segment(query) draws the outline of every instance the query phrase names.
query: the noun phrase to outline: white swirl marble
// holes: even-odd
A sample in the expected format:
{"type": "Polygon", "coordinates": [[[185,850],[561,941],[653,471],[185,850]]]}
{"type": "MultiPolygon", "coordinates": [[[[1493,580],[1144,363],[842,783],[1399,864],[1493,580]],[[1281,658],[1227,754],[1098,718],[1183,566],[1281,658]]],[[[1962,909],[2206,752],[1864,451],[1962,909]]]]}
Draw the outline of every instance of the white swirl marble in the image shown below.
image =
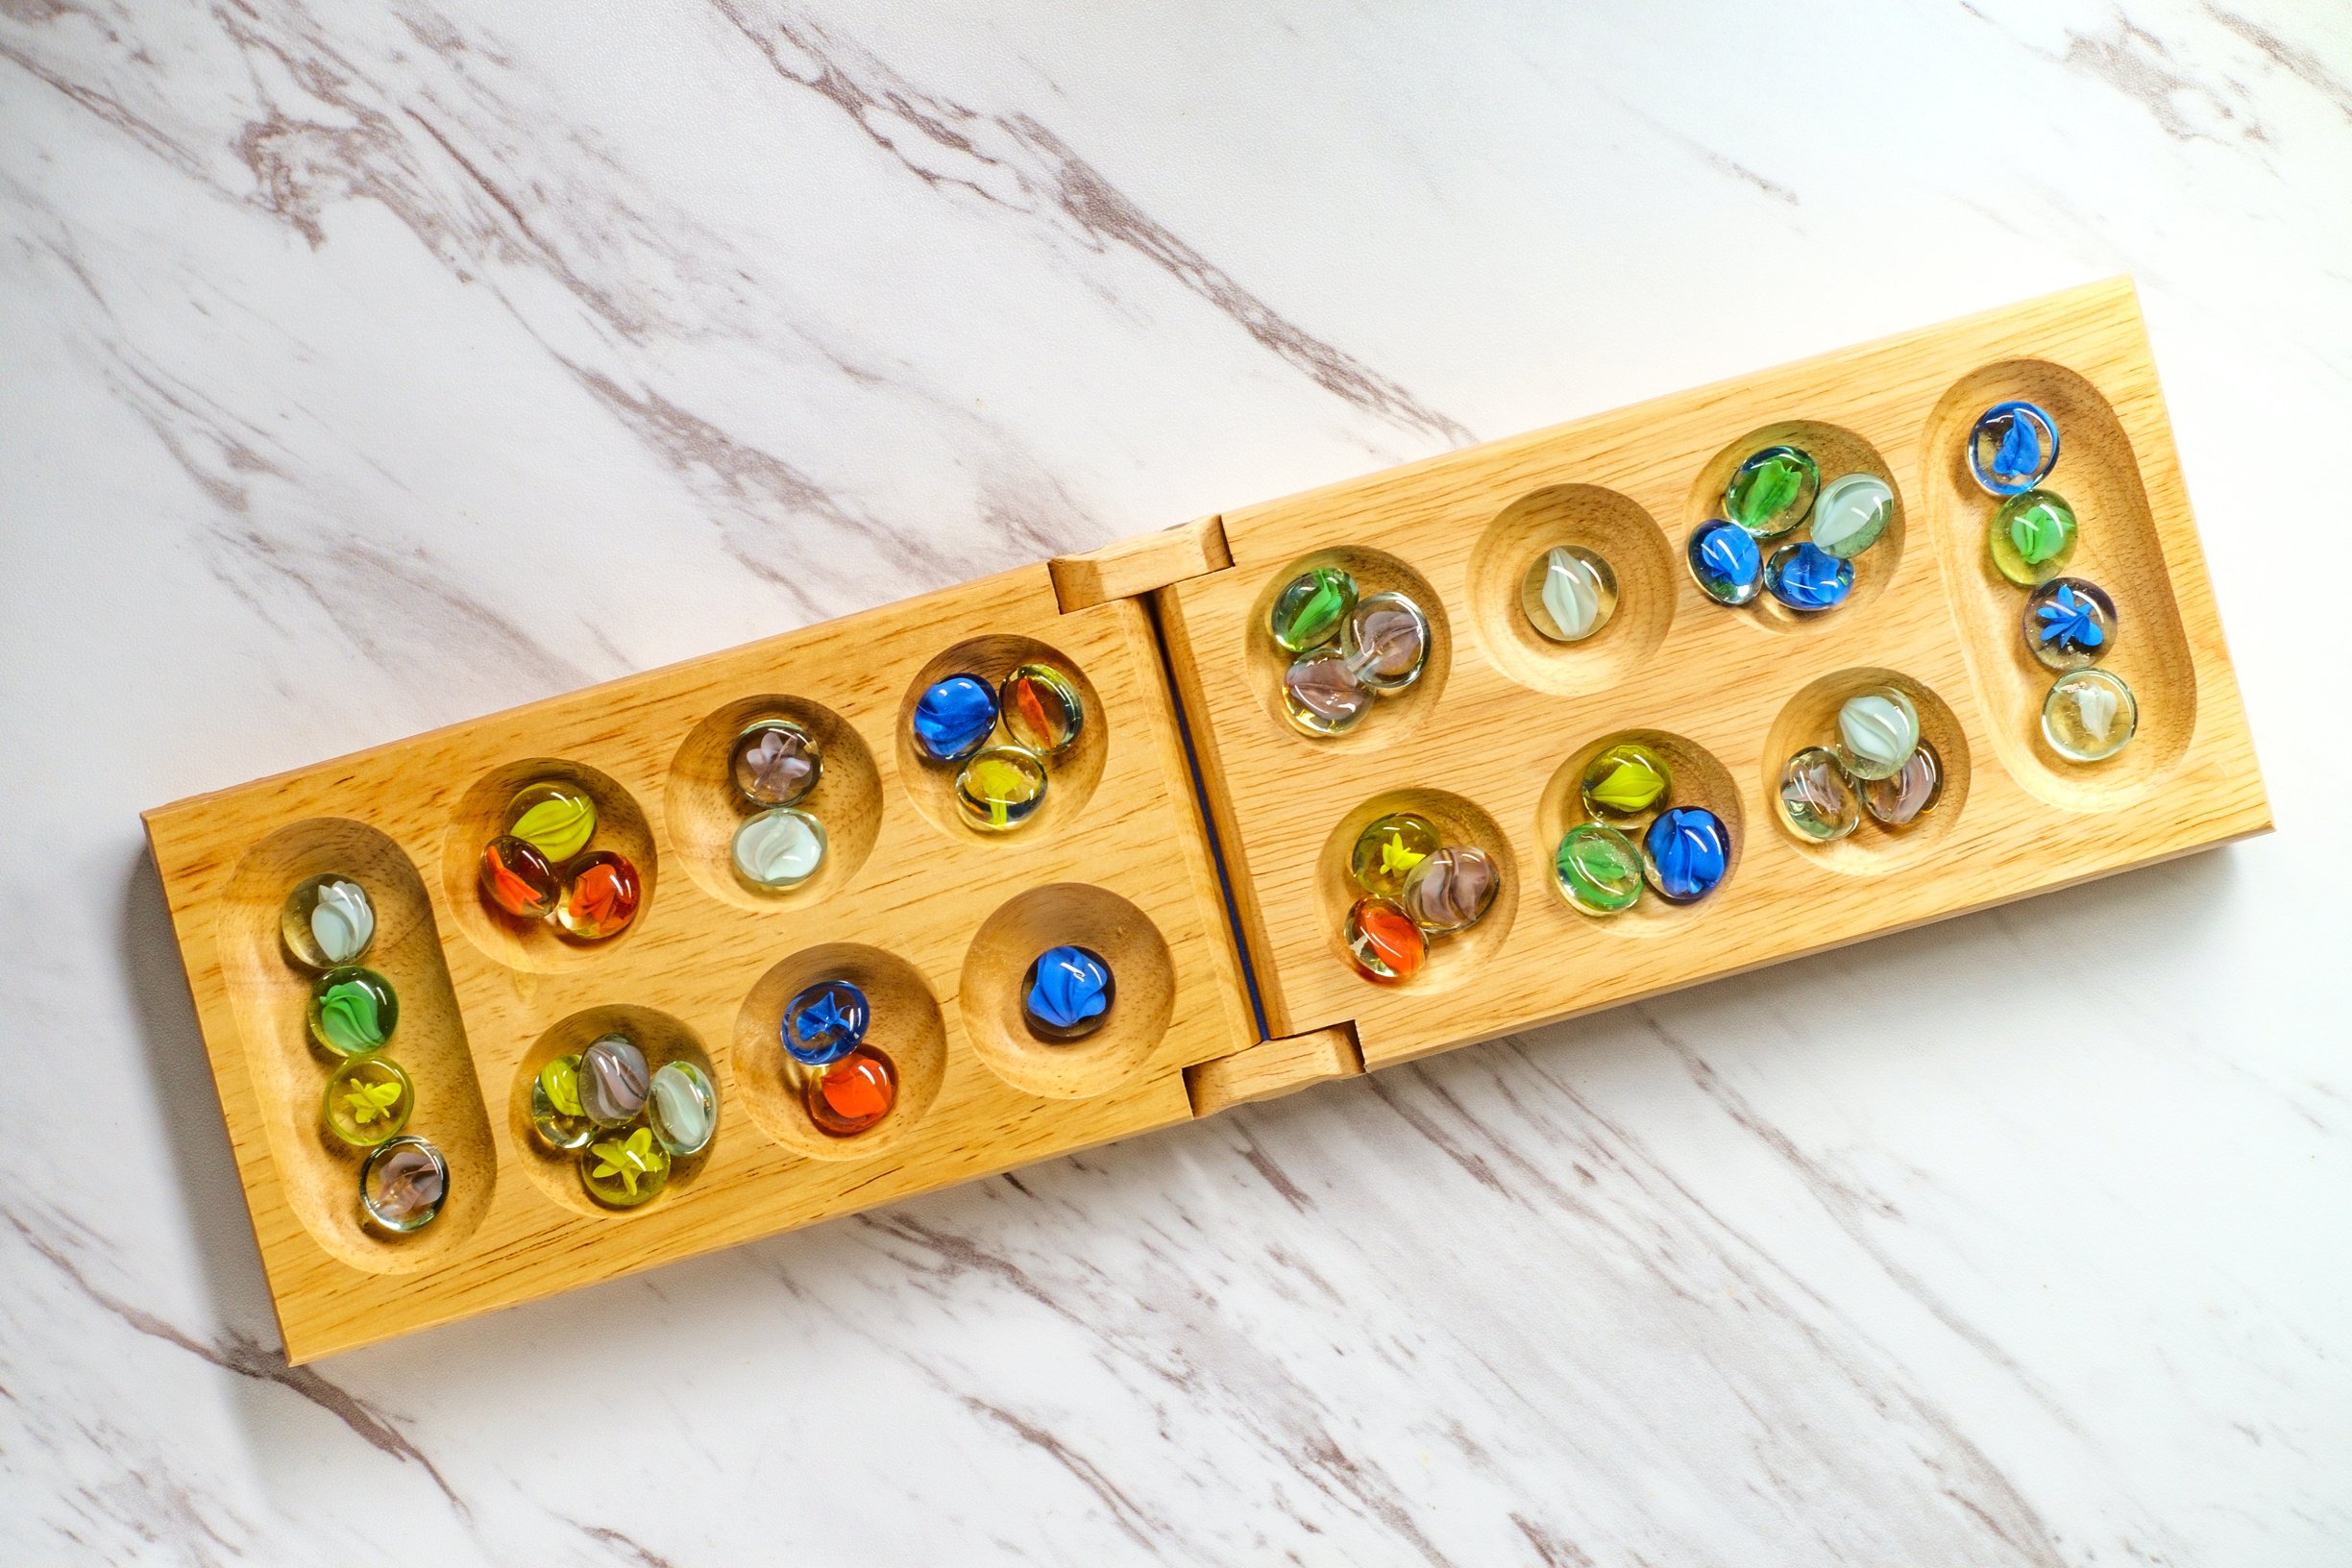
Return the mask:
{"type": "Polygon", "coordinates": [[[311,933],[321,951],[332,964],[346,964],[365,950],[376,931],[373,907],[363,888],[352,881],[332,881],[318,887],[309,919],[311,933]]]}

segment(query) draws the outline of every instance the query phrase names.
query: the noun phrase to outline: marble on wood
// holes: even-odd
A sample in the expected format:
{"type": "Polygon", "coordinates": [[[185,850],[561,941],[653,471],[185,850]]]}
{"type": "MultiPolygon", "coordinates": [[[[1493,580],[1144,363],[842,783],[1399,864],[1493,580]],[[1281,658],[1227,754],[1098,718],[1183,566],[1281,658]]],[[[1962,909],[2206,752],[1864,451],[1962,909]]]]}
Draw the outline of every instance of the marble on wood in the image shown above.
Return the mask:
{"type": "MultiPolygon", "coordinates": [[[[0,1216],[0,1558],[48,1563],[287,1563],[344,1551],[363,1512],[419,1561],[717,1564],[758,1558],[785,1519],[805,1560],[2068,1565],[2331,1564],[2352,1554],[2352,1123],[2343,732],[2308,724],[2341,656],[2324,617],[2270,614],[2280,561],[2333,551],[2334,433],[2352,422],[2351,210],[2352,30],[2338,8],[2258,0],[1845,8],[1771,28],[1716,0],[1668,33],[1643,8],[1079,8],[712,3],[630,9],[35,0],[0,8],[0,300],[10,369],[0,380],[0,714],[15,767],[0,833],[0,1005],[19,1155],[0,1216]],[[2125,269],[2136,271],[2283,832],[2262,842],[1399,1068],[301,1369],[283,1366],[137,810],[955,580],[2125,269]],[[841,1474],[890,1478],[882,1511],[832,1508],[841,1474]],[[626,1487],[608,1483],[614,1431],[649,1438],[626,1487]],[[2095,970],[2020,960],[2088,943],[2095,970]]],[[[1638,498],[1678,548],[1681,492],[1638,498]]]]}

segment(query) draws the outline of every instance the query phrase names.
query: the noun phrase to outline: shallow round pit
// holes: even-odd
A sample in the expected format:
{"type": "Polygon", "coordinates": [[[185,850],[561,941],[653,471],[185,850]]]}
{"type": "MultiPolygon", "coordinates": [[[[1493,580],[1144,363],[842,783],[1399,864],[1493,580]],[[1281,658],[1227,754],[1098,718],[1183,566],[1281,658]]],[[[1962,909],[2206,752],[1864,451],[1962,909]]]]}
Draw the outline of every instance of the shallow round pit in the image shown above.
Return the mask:
{"type": "Polygon", "coordinates": [[[417,1271],[453,1256],[490,1207],[498,1173],[492,1132],[424,882],[399,843],[370,825],[345,819],[309,819],[282,827],[246,851],[230,874],[212,929],[248,1075],[287,1205],[322,1251],[357,1269],[388,1275],[417,1271]],[[366,1153],[336,1140],[323,1125],[322,1100],[336,1062],[311,1044],[306,1018],[314,977],[287,957],[281,933],[281,909],[288,892],[306,878],[329,871],[350,876],[366,889],[376,919],[375,935],[358,962],[385,976],[400,999],[399,1022],[383,1053],[410,1078],[417,1103],[405,1132],[431,1140],[450,1164],[451,1192],[437,1218],[417,1232],[390,1237],[363,1223],[358,1199],[359,1169],[366,1153]]]}
{"type": "MultiPolygon", "coordinates": [[[[999,634],[962,641],[928,661],[906,691],[895,723],[895,752],[899,778],[919,811],[936,829],[955,839],[1000,848],[1017,848],[1044,842],[1082,813],[1102,772],[1109,747],[1109,714],[1082,667],[1058,649],[1032,638],[999,634]],[[1014,669],[1028,662],[1048,665],[1068,676],[1080,698],[1084,716],[1078,737],[1067,749],[1045,760],[1048,783],[1043,804],[1016,830],[996,833],[976,828],[965,818],[954,792],[961,765],[933,762],[917,749],[913,737],[912,715],[925,689],[956,674],[969,674],[997,691],[1014,669]]],[[[1013,745],[1000,719],[991,745],[1013,745]]]]}
{"type": "Polygon", "coordinates": [[[1845,874],[1876,875],[1925,860],[1953,830],[1968,796],[1972,767],[1966,735],[1952,710],[1935,692],[1917,680],[1889,669],[1864,667],[1841,671],[1809,683],[1785,702],[1768,734],[1766,752],[1760,761],[1762,796],[1771,807],[1778,831],[1816,863],[1845,874]],[[1905,694],[1918,712],[1923,739],[1933,747],[1944,772],[1937,805],[1907,828],[1888,830],[1866,814],[1855,832],[1827,844],[1805,839],[1787,824],[1777,807],[1779,778],[1786,761],[1804,747],[1834,747],[1839,709],[1848,698],[1872,686],[1890,686],[1905,694]]]}
{"type": "MultiPolygon", "coordinates": [[[[1857,614],[1891,582],[1899,566],[1907,529],[1907,503],[1899,485],[1874,447],[1854,432],[1822,422],[1798,420],[1765,426],[1722,450],[1702,469],[1685,505],[1676,548],[1678,551],[1703,522],[1723,516],[1722,498],[1732,474],[1746,458],[1761,448],[1784,445],[1803,450],[1816,461],[1823,488],[1847,474],[1865,473],[1878,477],[1895,495],[1895,515],[1881,537],[1852,562],[1855,582],[1846,600],[1834,608],[1817,612],[1794,611],[1763,591],[1752,604],[1737,609],[1706,603],[1710,613],[1741,616],[1760,626],[1779,632],[1803,633],[1825,629],[1857,614]]],[[[1811,538],[1809,520],[1779,539],[1757,541],[1760,551],[1768,559],[1780,546],[1811,538]]]]}
{"type": "Polygon", "coordinates": [[[1343,545],[1297,558],[1269,576],[1250,609],[1245,656],[1249,678],[1270,724],[1305,747],[1322,750],[1368,749],[1387,746],[1406,738],[1435,706],[1450,669],[1451,632],[1447,610],[1426,578],[1401,558],[1370,548],[1343,545]],[[1430,645],[1423,671],[1409,688],[1377,696],[1371,709],[1353,729],[1335,736],[1312,737],[1296,730],[1285,716],[1282,680],[1294,656],[1274,642],[1268,615],[1283,589],[1301,574],[1319,567],[1338,567],[1357,580],[1360,600],[1389,591],[1406,595],[1423,613],[1429,625],[1430,645]]]}
{"type": "Polygon", "coordinates": [[[553,1151],[541,1144],[531,1128],[530,1110],[532,1086],[541,1068],[554,1057],[578,1053],[605,1034],[625,1034],[645,1055],[649,1074],[671,1061],[686,1060],[701,1069],[717,1087],[721,1079],[699,1039],[679,1019],[654,1009],[630,1005],[605,1005],[569,1015],[543,1033],[521,1061],[510,1085],[509,1129],[532,1182],[556,1203],[574,1212],[604,1218],[631,1218],[677,1201],[727,1136],[731,1107],[725,1088],[720,1087],[719,1125],[709,1145],[698,1155],[674,1160],[668,1184],[661,1193],[634,1209],[619,1210],[597,1203],[583,1188],[578,1166],[584,1151],[553,1151]]]}
{"type": "MultiPolygon", "coordinates": [[[[1747,830],[1741,800],[1731,776],[1712,752],[1680,735],[1638,727],[1600,736],[1575,751],[1552,775],[1539,800],[1535,827],[1535,861],[1546,887],[1545,902],[1555,919],[1586,924],[1616,937],[1640,938],[1675,934],[1722,905],[1737,876],[1747,830]],[[1581,807],[1580,783],[1587,765],[1604,749],[1629,742],[1646,746],[1663,757],[1672,779],[1667,805],[1706,807],[1724,821],[1731,843],[1724,879],[1711,894],[1692,904],[1673,904],[1647,887],[1634,906],[1616,915],[1598,917],[1583,914],[1569,903],[1553,873],[1553,857],[1567,829],[1590,819],[1581,807]]],[[[1639,846],[1649,822],[1646,818],[1631,825],[1611,821],[1639,846]]]]}
{"type": "Polygon", "coordinates": [[[1674,548],[1645,509],[1619,493],[1590,484],[1566,484],[1534,491],[1513,502],[1491,522],[1471,552],[1469,574],[1472,615],[1479,637],[1499,667],[1521,683],[1546,692],[1574,696],[1605,690],[1632,674],[1661,648],[1673,621],[1680,577],[1674,548]],[[1561,545],[1585,548],[1607,561],[1618,582],[1618,605],[1608,622],[1589,637],[1575,643],[1553,642],[1534,627],[1523,607],[1523,586],[1534,562],[1561,545]]]}
{"type": "MultiPolygon", "coordinates": [[[[1428,956],[1421,970],[1399,989],[1424,993],[1452,989],[1475,978],[1485,957],[1501,948],[1518,909],[1525,869],[1503,831],[1488,812],[1463,796],[1438,790],[1410,787],[1382,793],[1366,800],[1338,820],[1318,856],[1316,877],[1318,911],[1335,961],[1357,973],[1343,940],[1344,918],[1356,901],[1366,895],[1350,870],[1351,853],[1360,836],[1377,818],[1409,812],[1430,820],[1446,846],[1475,846],[1484,851],[1503,879],[1487,916],[1464,931],[1428,937],[1428,956]]],[[[1384,985],[1365,978],[1366,986],[1384,985]]]]}
{"type": "Polygon", "coordinates": [[[764,695],[742,698],[713,712],[691,730],[671,763],[664,795],[665,821],[674,857],[699,888],[724,901],[753,911],[803,910],[852,882],[875,842],[881,818],[881,784],[874,759],[863,737],[833,710],[802,698],[764,695]],[[733,870],[730,846],[737,828],[759,809],[745,802],[733,785],[731,763],[735,742],[748,724],[766,719],[787,720],[802,727],[818,745],[823,762],[817,786],[795,805],[820,820],[825,831],[826,855],[818,871],[804,882],[777,893],[747,888],[733,870]]]}
{"type": "Polygon", "coordinates": [[[941,1089],[946,1066],[946,1029],[938,1001],[919,970],[894,953],[858,943],[831,943],[796,952],[770,968],[751,989],[740,1010],[730,1051],[731,1079],[743,1109],[763,1133],[794,1154],[825,1161],[861,1161],[890,1152],[913,1137],[941,1089]],[[785,1008],[800,991],[822,980],[847,980],[866,993],[871,1012],[866,1041],[890,1057],[898,1076],[897,1099],[892,1112],[869,1131],[847,1138],[829,1137],[811,1121],[778,1033],[785,1008]]]}
{"type": "Polygon", "coordinates": [[[508,763],[484,775],[462,796],[442,843],[445,894],[465,936],[493,960],[513,968],[542,972],[582,968],[636,938],[652,916],[659,867],[652,834],[633,796],[609,775],[584,764],[562,759],[537,758],[508,763]],[[567,937],[552,920],[527,921],[504,914],[483,896],[478,877],[480,858],[489,842],[507,831],[507,807],[522,787],[542,780],[557,781],[584,791],[596,804],[597,824],[587,849],[618,851],[637,869],[642,893],[635,918],[620,934],[600,942],[580,942],[567,937]]]}
{"type": "Polygon", "coordinates": [[[1173,1015],[1176,981],[1172,956],[1159,929],[1141,910],[1106,889],[1067,882],[1033,889],[1011,899],[992,913],[975,934],[962,968],[958,1006],[972,1045],[986,1066],[1017,1090],[1045,1098],[1085,1099],[1103,1093],[1132,1078],[1160,1044],[1173,1015]],[[1113,972],[1115,996],[1107,1020],[1095,1034],[1066,1044],[1041,1040],[1029,1030],[1022,1013],[1022,980],[1037,955],[1061,943],[1087,947],[1101,956],[1113,972]]]}

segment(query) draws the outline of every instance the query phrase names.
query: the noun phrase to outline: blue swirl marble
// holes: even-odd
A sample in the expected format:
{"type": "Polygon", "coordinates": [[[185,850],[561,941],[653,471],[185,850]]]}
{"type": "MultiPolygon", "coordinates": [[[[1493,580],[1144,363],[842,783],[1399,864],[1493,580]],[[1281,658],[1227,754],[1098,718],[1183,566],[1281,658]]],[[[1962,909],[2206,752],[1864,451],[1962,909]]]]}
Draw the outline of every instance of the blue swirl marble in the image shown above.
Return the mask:
{"type": "Polygon", "coordinates": [[[928,759],[943,763],[960,761],[979,751],[994,729],[998,714],[995,690],[974,675],[960,673],[934,683],[919,698],[911,723],[918,749],[928,759]]]}
{"type": "Polygon", "coordinates": [[[1644,837],[1644,868],[1650,884],[1660,896],[1675,903],[1690,903],[1706,895],[1719,885],[1727,871],[1729,844],[1727,828],[1720,818],[1703,807],[1679,806],[1663,811],[1652,823],[1644,837]]]}
{"type": "Polygon", "coordinates": [[[2099,623],[2097,612],[2087,598],[2075,595],[2070,586],[2060,585],[2050,600],[2037,609],[2040,640],[2045,643],[2058,642],[2086,649],[2099,648],[2105,642],[2105,633],[2099,623]]]}
{"type": "Polygon", "coordinates": [[[1703,523],[1691,536],[1687,550],[1688,568],[1704,593],[1719,602],[1731,605],[1745,604],[1755,598],[1761,585],[1762,560],[1758,545],[1751,533],[1727,520],[1717,519],[1703,523]]]}
{"type": "Polygon", "coordinates": [[[1114,974],[1103,957],[1088,948],[1064,944],[1047,949],[1032,963],[1023,981],[1023,1013],[1031,1031],[1047,1040],[1067,1041],[1086,1037],[1103,1026],[1115,995],[1114,974]]]}
{"type": "Polygon", "coordinates": [[[1793,609],[1809,613],[1835,607],[1847,598],[1853,584],[1854,569],[1850,561],[1836,558],[1809,541],[1782,547],[1774,553],[1764,569],[1765,585],[1776,600],[1793,609]]]}
{"type": "Polygon", "coordinates": [[[779,1032],[784,1047],[794,1060],[808,1066],[824,1066],[847,1055],[864,1041],[870,1019],[870,1003],[861,989],[847,981],[828,980],[813,984],[795,995],[786,1009],[779,1032]]]}
{"type": "Polygon", "coordinates": [[[1969,441],[1968,453],[1971,474],[1985,491],[2004,498],[2034,489],[2048,476],[2058,458],[2060,440],[2055,424],[2046,412],[2029,402],[2012,401],[1996,404],[1979,416],[1969,441]]]}

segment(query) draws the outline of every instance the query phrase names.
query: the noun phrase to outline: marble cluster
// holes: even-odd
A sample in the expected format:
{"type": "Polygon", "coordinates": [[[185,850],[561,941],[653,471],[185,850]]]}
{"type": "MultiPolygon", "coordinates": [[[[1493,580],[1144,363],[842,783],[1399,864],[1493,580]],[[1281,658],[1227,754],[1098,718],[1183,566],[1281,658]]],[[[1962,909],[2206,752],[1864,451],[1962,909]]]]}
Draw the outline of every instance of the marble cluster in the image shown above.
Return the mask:
{"type": "Polygon", "coordinates": [[[678,1164],[705,1153],[716,1139],[720,1098],[706,1068],[691,1057],[676,1054],[653,1066],[641,1044],[624,1030],[599,1036],[579,1051],[552,1055],[540,1065],[530,1087],[529,1118],[535,1139],[548,1153],[572,1159],[584,1190],[600,1206],[619,1210],[639,1208],[665,1191],[678,1164]]]}
{"type": "Polygon", "coordinates": [[[894,1110],[898,1090],[897,1069],[889,1054],[867,1039],[874,1013],[864,989],[846,978],[828,978],[802,988],[786,1005],[778,1028],[785,1058],[782,1066],[786,1081],[794,1087],[812,1124],[826,1137],[846,1139],[877,1126],[894,1110]]]}
{"type": "Polygon", "coordinates": [[[2001,577],[2028,591],[2021,627],[2029,653],[2057,675],[2044,701],[2040,730],[2048,748],[2067,762],[2085,765],[2102,762],[2122,750],[2137,731],[2138,704],[2130,686],[2112,670],[2095,668],[2114,649],[2119,626],[2118,607],[2105,590],[2090,580],[2064,575],[2080,543],[2080,521],[2064,496],[2046,484],[2060,457],[2060,431],[2049,414],[2030,402],[2007,401],[1984,410],[1972,429],[1966,455],[1971,476],[1996,502],[1986,534],[1990,559],[2001,577]]]}
{"type": "Polygon", "coordinates": [[[1838,607],[1851,595],[1857,560],[1878,543],[1897,519],[1899,504],[1890,484],[1877,474],[1857,470],[1823,481],[1816,458],[1793,445],[1772,445],[1752,453],[1734,470],[1720,500],[1720,515],[1701,523],[1686,542],[1685,560],[1694,580],[1708,598],[1727,606],[1746,606],[1767,596],[1791,611],[1807,616],[1838,607]]]}
{"type": "Polygon", "coordinates": [[[1693,904],[1712,893],[1728,875],[1733,849],[1729,830],[1719,815],[1702,804],[1674,802],[1675,771],[1665,755],[1647,743],[1627,738],[1603,746],[1586,764],[1578,780],[1577,801],[1584,819],[1570,825],[1554,851],[1555,884],[1570,906],[1598,919],[1620,915],[1635,906],[1646,892],[1670,904],[1693,904]]]}
{"type": "Polygon", "coordinates": [[[1086,706],[1072,676],[1050,664],[1031,662],[1018,665],[995,687],[974,673],[955,673],[932,683],[919,695],[909,722],[915,749],[927,764],[957,768],[953,793],[963,821],[984,833],[1011,832],[1033,821],[1045,804],[1052,764],[1071,751],[1087,727],[1086,706]]]}
{"type": "Polygon", "coordinates": [[[486,903],[515,921],[551,924],[563,937],[581,943],[602,942],[619,935],[633,921],[644,889],[637,867],[617,849],[590,847],[600,822],[596,800],[583,787],[563,778],[544,778],[526,785],[508,801],[504,830],[485,845],[478,869],[478,882],[486,903]]]}
{"type": "Polygon", "coordinates": [[[1867,820],[1885,831],[1901,833],[1934,810],[1945,783],[1943,760],[1923,734],[1917,706],[1907,694],[1894,685],[1871,685],[1847,696],[1836,712],[1834,734],[1791,755],[1781,770],[1776,797],[1783,823],[1803,843],[1825,844],[1850,837],[1867,820]]]}
{"type": "Polygon", "coordinates": [[[1327,738],[1351,731],[1369,717],[1379,698],[1406,690],[1421,677],[1431,650],[1432,632],[1424,611],[1409,595],[1392,591],[1361,596],[1355,576],[1337,566],[1321,566],[1303,571],[1284,585],[1268,611],[1267,625],[1275,647],[1291,657],[1281,682],[1283,712],[1293,728],[1311,737],[1327,738]]]}
{"type": "Polygon", "coordinates": [[[1342,943],[1353,966],[1369,980],[1400,984],[1420,971],[1430,954],[1430,942],[1468,930],[1490,913],[1502,888],[1502,870],[1484,849],[1471,845],[1450,844],[1433,821],[1419,813],[1400,812],[1378,817],[1360,831],[1350,849],[1349,875],[1359,893],[1343,919],[1342,943]]]}

